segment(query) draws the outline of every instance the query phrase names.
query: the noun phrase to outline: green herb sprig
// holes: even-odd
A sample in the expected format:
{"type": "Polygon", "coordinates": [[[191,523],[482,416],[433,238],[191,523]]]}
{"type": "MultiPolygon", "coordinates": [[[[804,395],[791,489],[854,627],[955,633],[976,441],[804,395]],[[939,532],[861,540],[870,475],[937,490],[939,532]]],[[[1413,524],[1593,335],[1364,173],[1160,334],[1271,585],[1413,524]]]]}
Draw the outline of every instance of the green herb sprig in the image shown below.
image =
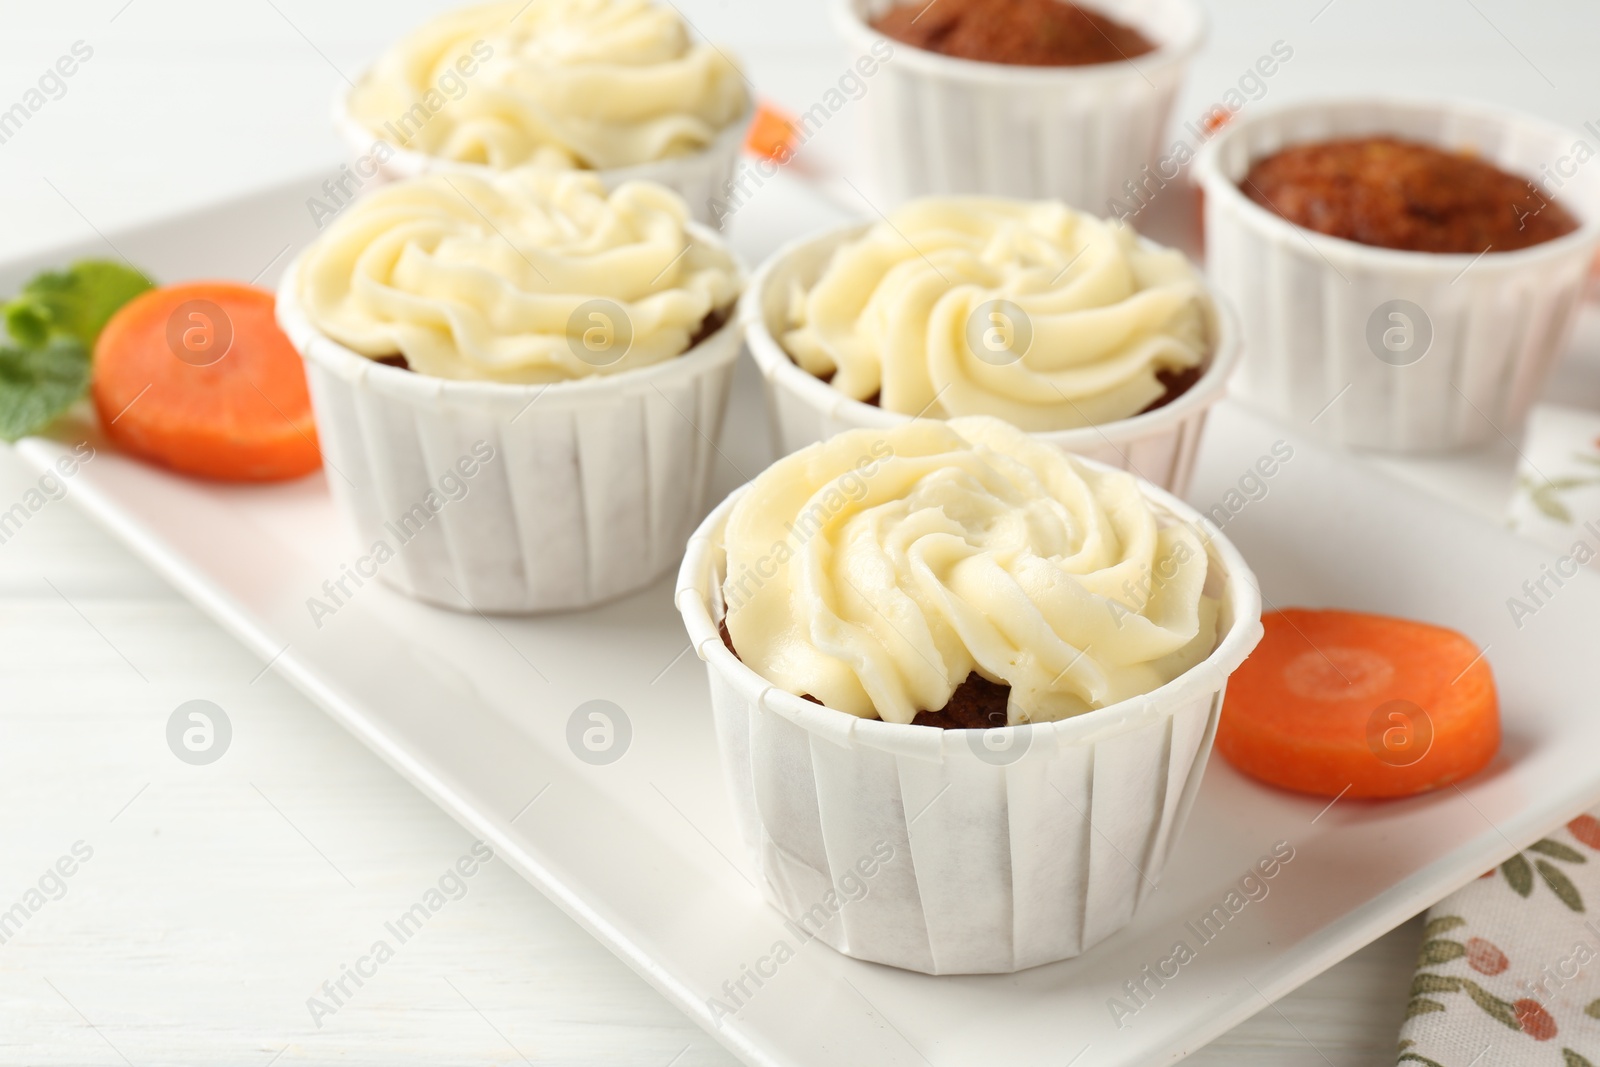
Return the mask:
{"type": "Polygon", "coordinates": [[[42,273],[30,281],[17,296],[0,308],[11,343],[0,345],[0,438],[10,442],[43,429],[84,396],[90,386],[93,349],[105,325],[121,307],[155,285],[144,273],[118,261],[84,260],[63,271],[42,273]]]}

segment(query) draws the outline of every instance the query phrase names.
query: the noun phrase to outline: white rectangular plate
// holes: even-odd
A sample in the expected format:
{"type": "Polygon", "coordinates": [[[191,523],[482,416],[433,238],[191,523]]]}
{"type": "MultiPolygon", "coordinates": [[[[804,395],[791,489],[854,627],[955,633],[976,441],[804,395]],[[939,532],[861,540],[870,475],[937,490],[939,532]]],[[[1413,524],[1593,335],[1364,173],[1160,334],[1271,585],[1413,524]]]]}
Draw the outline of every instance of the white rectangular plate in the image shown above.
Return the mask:
{"type": "MultiPolygon", "coordinates": [[[[1011,976],[934,978],[848,960],[819,945],[799,943],[746,879],[722,785],[704,679],[671,602],[671,577],[632,599],[586,613],[522,620],[458,615],[414,604],[370,581],[318,628],[307,603],[364,550],[349,541],[320,476],[264,489],[190,482],[120,456],[83,425],[18,445],[41,468],[86,434],[100,453],[70,481],[70,494],[162,574],[475,833],[741,1058],[760,1065],[904,1064],[1149,1065],[1176,1061],[1600,799],[1597,628],[1600,580],[1575,578],[1518,631],[1505,604],[1546,561],[1537,548],[1228,405],[1215,416],[1192,498],[1201,508],[1241,503],[1240,481],[1280,438],[1296,453],[1225,526],[1258,572],[1270,604],[1347,607],[1424,619],[1461,629],[1485,646],[1501,687],[1507,740],[1495,765],[1460,789],[1393,803],[1325,802],[1260,787],[1215,759],[1164,881],[1129,928],[1079,959],[1011,976]],[[633,735],[624,756],[606,767],[581,762],[567,744],[569,717],[588,700],[609,700],[625,711],[633,735]],[[1294,859],[1208,943],[1193,929],[1279,841],[1294,848],[1294,859]],[[711,1001],[782,940],[798,951],[731,1016],[714,1021],[711,1001]],[[1123,988],[1168,957],[1182,940],[1196,956],[1138,1004],[1123,988]],[[1111,997],[1139,1010],[1113,1017],[1111,997]]],[[[304,203],[315,179],[115,238],[118,247],[166,280],[214,275],[250,278],[313,235],[304,203]]],[[[758,383],[744,366],[723,440],[722,491],[760,469],[768,455],[758,383]]],[[[779,180],[740,219],[734,238],[752,258],[827,214],[779,180]]],[[[93,250],[80,247],[0,268],[0,291],[10,292],[29,270],[93,250]]]]}

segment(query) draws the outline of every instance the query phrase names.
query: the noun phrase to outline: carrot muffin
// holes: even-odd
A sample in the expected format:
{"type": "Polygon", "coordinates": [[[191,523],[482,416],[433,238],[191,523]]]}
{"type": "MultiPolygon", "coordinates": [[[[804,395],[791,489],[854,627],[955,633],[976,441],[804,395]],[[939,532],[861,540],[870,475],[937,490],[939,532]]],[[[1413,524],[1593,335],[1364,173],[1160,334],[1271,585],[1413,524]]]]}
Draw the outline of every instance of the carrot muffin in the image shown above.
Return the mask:
{"type": "Polygon", "coordinates": [[[671,5],[647,0],[507,0],[448,11],[413,31],[379,60],[349,95],[349,114],[375,136],[431,157],[504,169],[535,161],[592,170],[624,168],[698,153],[749,110],[750,101],[740,70],[713,44],[693,41],[689,28],[671,5]]]}
{"type": "Polygon", "coordinates": [[[793,291],[782,346],[799,366],[849,397],[909,416],[993,415],[1030,432],[1070,430],[1124,419],[1161,406],[1194,384],[1212,353],[1202,278],[1181,253],[1144,244],[1130,228],[1074,211],[1062,203],[982,198],[931,198],[912,202],[836,250],[816,284],[793,291]]]}
{"type": "Polygon", "coordinates": [[[1198,532],[1156,506],[1131,475],[1095,468],[994,418],[915,420],[888,431],[854,430],[780,460],[758,477],[732,508],[725,530],[725,639],[746,665],[778,688],[859,717],[894,723],[949,727],[985,727],[1056,721],[1150,693],[1205,659],[1216,648],[1219,600],[1207,591],[1210,558],[1198,532]]]}
{"type": "Polygon", "coordinates": [[[560,382],[639,369],[681,356],[725,321],[741,290],[741,272],[729,252],[689,228],[684,200],[657,184],[632,181],[608,195],[594,174],[528,167],[489,177],[465,173],[437,173],[382,188],[354,205],[308,249],[297,274],[298,298],[306,316],[322,333],[360,355],[434,377],[518,384],[560,382]]]}
{"type": "Polygon", "coordinates": [[[1022,66],[1082,66],[1128,60],[1154,51],[1158,47],[1138,30],[1098,12],[1061,0],[942,0],[930,5],[924,0],[912,0],[892,8],[871,23],[874,29],[893,39],[924,50],[975,61],[1022,66]]]}
{"type": "MultiPolygon", "coordinates": [[[[929,974],[1010,973],[1078,955],[1125,926],[1160,876],[1207,762],[1226,683],[1260,638],[1259,584],[1224,535],[1200,536],[1201,515],[1146,482],[1075,457],[996,419],[977,417],[848,431],[782,459],[714,510],[689,543],[674,599],[710,678],[709,702],[737,826],[757,881],[794,930],[850,956],[929,974]],[[974,695],[979,704],[1003,694],[1001,715],[971,721],[957,707],[974,695]]],[[[737,1012],[739,998],[713,1010],[737,1012]]]]}
{"type": "Polygon", "coordinates": [[[594,173],[527,167],[504,172],[441,170],[380,188],[353,205],[291,264],[279,286],[277,321],[304,359],[321,447],[337,501],[364,552],[350,567],[422,601],[473,614],[519,614],[586,609],[644,588],[681,559],[686,538],[703,517],[719,433],[743,333],[726,315],[740,296],[744,274],[732,251],[709,231],[689,223],[683,198],[651,182],[627,182],[608,195],[594,173]]]}
{"type": "Polygon", "coordinates": [[[1530,181],[1502,170],[1477,156],[1387,136],[1319,142],[1292,146],[1253,163],[1240,188],[1253,202],[1304,228],[1366,245],[1397,250],[1452,254],[1516,251],[1560,238],[1576,230],[1580,223],[1561,205],[1544,197],[1530,181]]]}

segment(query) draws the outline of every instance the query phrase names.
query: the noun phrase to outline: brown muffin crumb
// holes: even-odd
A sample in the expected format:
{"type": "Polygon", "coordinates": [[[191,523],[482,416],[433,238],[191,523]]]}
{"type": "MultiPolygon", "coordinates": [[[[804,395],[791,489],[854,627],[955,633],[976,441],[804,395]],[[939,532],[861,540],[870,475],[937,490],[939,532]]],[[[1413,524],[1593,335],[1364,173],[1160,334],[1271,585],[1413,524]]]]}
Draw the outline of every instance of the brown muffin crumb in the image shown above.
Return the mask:
{"type": "Polygon", "coordinates": [[[1563,206],[1545,197],[1532,183],[1473,156],[1390,137],[1330,141],[1293,146],[1253,163],[1240,188],[1252,201],[1295,224],[1320,233],[1371,246],[1399,250],[1451,254],[1516,251],[1556,239],[1577,230],[1579,223],[1563,206]]]}
{"type": "MultiPolygon", "coordinates": [[[[1164,369],[1157,371],[1157,380],[1165,389],[1165,393],[1137,414],[1145,414],[1166,406],[1180,397],[1195,385],[1204,374],[1205,368],[1200,366],[1178,369],[1164,369]]],[[[881,407],[881,392],[874,394],[862,402],[870,406],[881,407]]],[[[832,375],[828,375],[823,381],[831,379],[832,375]]]]}
{"type": "Polygon", "coordinates": [[[1183,368],[1169,368],[1158,370],[1156,376],[1158,381],[1166,390],[1164,394],[1138,414],[1144,414],[1158,410],[1172,403],[1196,385],[1205,373],[1206,367],[1197,365],[1193,367],[1183,368]]]}
{"type": "Polygon", "coordinates": [[[938,711],[921,711],[914,718],[913,725],[937,727],[943,729],[987,729],[1006,726],[1008,722],[1007,707],[1011,690],[1008,685],[991,682],[974,671],[954,691],[946,707],[938,711]]]}
{"type": "Polygon", "coordinates": [[[1099,13],[1062,0],[934,0],[913,0],[897,5],[872,22],[873,28],[893,39],[921,49],[963,59],[1011,65],[1050,67],[1091,65],[1124,61],[1155,51],[1157,46],[1137,30],[1099,13]]]}
{"type": "Polygon", "coordinates": [[[715,309],[707,315],[696,332],[691,338],[687,351],[694,348],[704,341],[713,336],[725,326],[731,317],[732,307],[715,309]]]}
{"type": "MultiPolygon", "coordinates": [[[[705,317],[690,341],[686,353],[721,330],[731,318],[732,306],[714,310],[705,317]]],[[[410,370],[409,362],[403,354],[397,353],[392,355],[371,358],[373,362],[403,370],[410,370]]]]}
{"type": "MultiPolygon", "coordinates": [[[[912,725],[929,726],[944,729],[986,729],[1006,726],[1008,719],[1007,706],[1011,690],[1009,686],[991,682],[974,671],[953,693],[945,708],[938,711],[921,711],[916,716],[912,725]]],[[[739,658],[725,619],[719,625],[719,633],[724,644],[735,658],[739,658]]],[[[800,698],[822,706],[821,701],[807,693],[800,698]]]]}

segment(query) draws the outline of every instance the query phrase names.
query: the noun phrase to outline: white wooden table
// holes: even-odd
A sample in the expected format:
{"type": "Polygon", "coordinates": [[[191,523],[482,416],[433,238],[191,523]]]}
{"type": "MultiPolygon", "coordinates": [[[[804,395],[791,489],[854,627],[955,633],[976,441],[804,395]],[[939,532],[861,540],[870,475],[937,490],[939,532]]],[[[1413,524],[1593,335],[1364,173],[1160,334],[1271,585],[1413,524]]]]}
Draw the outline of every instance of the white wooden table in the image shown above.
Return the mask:
{"type": "MultiPolygon", "coordinates": [[[[0,905],[4,910],[80,840],[94,851],[65,887],[0,946],[0,1064],[328,1063],[732,1064],[732,1058],[518,877],[493,863],[335,1015],[314,1023],[305,1003],[471,845],[458,827],[64,501],[50,505],[0,548],[0,905]],[[235,731],[227,756],[205,768],[180,763],[164,740],[168,716],[191,698],[224,707],[235,731]]],[[[339,70],[351,75],[396,31],[444,5],[434,0],[225,0],[88,0],[70,5],[13,5],[0,40],[0,111],[81,40],[94,55],[0,150],[0,254],[7,256],[179,210],[341,158],[325,119],[339,70]]],[[[1600,35],[1600,10],[1576,0],[1545,3],[1533,19],[1509,0],[1333,0],[1273,4],[1214,0],[1213,41],[1182,108],[1197,115],[1275,40],[1290,41],[1297,55],[1268,90],[1274,101],[1325,90],[1389,88],[1494,98],[1580,124],[1600,82],[1588,51],[1600,35]]],[[[1420,931],[1415,920],[1193,1056],[1202,1065],[1389,1064],[1420,931]]],[[[679,0],[691,21],[738,52],[764,93],[803,109],[843,70],[818,0],[679,0]]],[[[1508,451],[1401,471],[1488,513],[1501,500],[1508,451]]],[[[18,499],[36,480],[0,449],[0,509],[18,499]]],[[[1600,378],[1579,362],[1568,393],[1600,402],[1600,378]]],[[[843,122],[825,132],[822,151],[847,159],[851,133],[843,122]]],[[[1585,354],[1600,352],[1592,326],[1579,340],[1585,354]]]]}

